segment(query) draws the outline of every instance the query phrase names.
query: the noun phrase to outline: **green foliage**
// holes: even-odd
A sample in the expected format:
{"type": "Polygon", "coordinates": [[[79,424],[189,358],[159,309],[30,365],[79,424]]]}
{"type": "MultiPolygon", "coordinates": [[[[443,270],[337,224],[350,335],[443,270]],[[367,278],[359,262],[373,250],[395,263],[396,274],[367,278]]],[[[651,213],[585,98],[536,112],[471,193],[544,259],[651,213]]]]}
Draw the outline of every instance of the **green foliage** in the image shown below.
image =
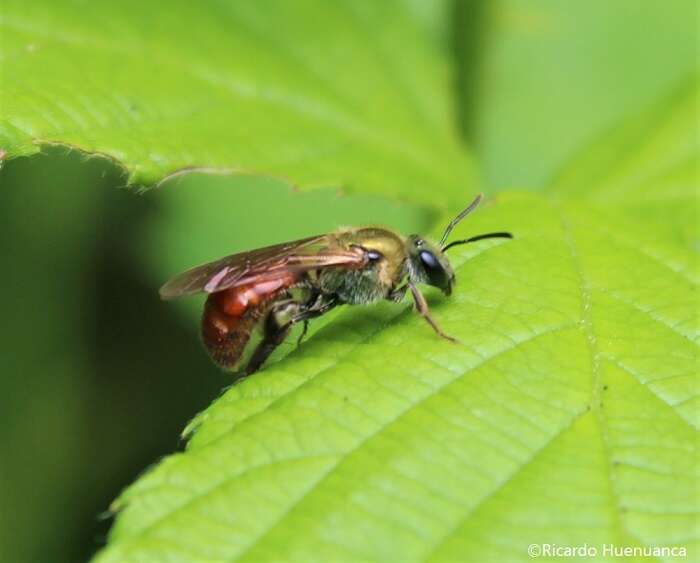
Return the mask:
{"type": "MultiPolygon", "coordinates": [[[[523,185],[560,171],[537,191],[503,191],[458,229],[464,235],[508,229],[516,238],[455,248],[456,292],[449,299],[428,291],[433,314],[458,345],[440,340],[407,303],[344,310],[289,355],[229,389],[189,425],[186,451],[169,456],[127,488],[113,506],[120,511],[99,561],[528,561],[527,545],[682,545],[697,557],[697,83],[690,80],[669,97],[645,90],[637,107],[624,92],[603,119],[574,131],[562,148],[552,145],[542,165],[525,150],[510,157],[510,147],[486,152],[501,157],[507,170],[522,169],[523,185]],[[583,149],[580,142],[619,115],[630,114],[617,127],[583,149]],[[564,167],[562,159],[576,147],[580,150],[564,167]]],[[[429,224],[435,233],[475,191],[469,190],[469,158],[454,137],[455,120],[449,115],[445,30],[436,20],[420,23],[418,3],[216,3],[208,12],[183,3],[145,20],[143,4],[68,6],[57,15],[40,5],[9,7],[2,21],[15,49],[0,119],[0,143],[12,157],[37,151],[35,141],[64,142],[119,158],[135,182],[154,182],[188,164],[271,173],[305,185],[346,186],[357,191],[421,203],[425,211],[382,212],[381,218],[402,228],[429,224]]],[[[241,215],[263,215],[248,204],[258,194],[279,190],[280,206],[291,213],[294,197],[276,181],[255,177],[187,177],[181,185],[167,184],[159,235],[144,246],[145,266],[157,277],[234,249],[226,246],[227,208],[243,201],[241,215]]],[[[241,247],[281,234],[284,217],[239,229],[241,247]]],[[[513,139],[526,139],[529,103],[512,125],[513,139]]],[[[308,208],[331,216],[329,199],[308,200],[308,208]]],[[[385,200],[360,200],[347,217],[385,200]]],[[[566,126],[557,121],[551,139],[568,139],[566,126]]],[[[487,122],[500,111],[482,100],[487,122]]],[[[661,82],[668,82],[686,68],[680,62],[661,82]]],[[[288,228],[291,238],[312,216],[288,228]]],[[[553,123],[564,105],[551,107],[553,123]]]]}
{"type": "Polygon", "coordinates": [[[136,0],[114,3],[65,2],[58,11],[54,2],[26,2],[10,0],[3,5],[3,42],[10,46],[3,62],[3,114],[0,118],[0,146],[8,146],[10,156],[38,151],[35,141],[69,143],[86,151],[106,153],[124,163],[132,182],[149,184],[186,167],[257,172],[283,177],[297,185],[330,185],[400,196],[411,200],[439,188],[443,198],[462,193],[470,174],[468,159],[460,149],[450,116],[446,66],[433,43],[425,40],[415,22],[396,2],[289,2],[282,0],[201,4],[179,0],[155,10],[153,5],[136,0]],[[398,41],[402,50],[391,48],[398,41]]]}

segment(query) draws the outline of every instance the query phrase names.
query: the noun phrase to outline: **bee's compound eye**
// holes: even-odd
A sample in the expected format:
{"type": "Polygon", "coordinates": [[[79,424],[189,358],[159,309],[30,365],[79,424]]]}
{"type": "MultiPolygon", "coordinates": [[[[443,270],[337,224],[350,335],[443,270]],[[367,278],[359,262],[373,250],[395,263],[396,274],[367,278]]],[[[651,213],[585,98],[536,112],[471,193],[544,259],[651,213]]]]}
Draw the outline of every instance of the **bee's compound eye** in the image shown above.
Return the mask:
{"type": "Polygon", "coordinates": [[[375,250],[369,250],[367,253],[367,257],[369,261],[373,261],[371,262],[377,261],[382,258],[382,254],[375,250]]]}
{"type": "Polygon", "coordinates": [[[424,265],[429,269],[435,269],[439,267],[438,262],[434,254],[428,251],[420,251],[420,258],[424,265]]]}
{"type": "Polygon", "coordinates": [[[449,294],[450,284],[449,274],[433,252],[427,250],[423,250],[419,252],[419,257],[426,275],[428,284],[441,289],[449,294]]]}

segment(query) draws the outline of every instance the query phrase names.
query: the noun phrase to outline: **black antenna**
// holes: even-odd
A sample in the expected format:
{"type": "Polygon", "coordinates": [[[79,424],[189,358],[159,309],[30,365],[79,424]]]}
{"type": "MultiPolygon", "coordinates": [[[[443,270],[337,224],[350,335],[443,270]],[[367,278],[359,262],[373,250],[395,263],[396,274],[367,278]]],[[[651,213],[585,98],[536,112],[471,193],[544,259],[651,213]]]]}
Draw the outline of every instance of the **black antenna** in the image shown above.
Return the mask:
{"type": "Polygon", "coordinates": [[[474,200],[470,203],[468,207],[461,212],[449,223],[444,232],[440,241],[439,246],[443,245],[447,239],[449,235],[456,225],[478,206],[481,201],[483,197],[483,194],[478,194],[474,200]]]}
{"type": "Polygon", "coordinates": [[[512,239],[513,235],[508,232],[492,232],[494,233],[489,233],[475,236],[467,239],[459,240],[454,241],[442,248],[442,252],[446,251],[451,247],[463,244],[474,242],[485,239],[492,238],[505,238],[512,239]]]}

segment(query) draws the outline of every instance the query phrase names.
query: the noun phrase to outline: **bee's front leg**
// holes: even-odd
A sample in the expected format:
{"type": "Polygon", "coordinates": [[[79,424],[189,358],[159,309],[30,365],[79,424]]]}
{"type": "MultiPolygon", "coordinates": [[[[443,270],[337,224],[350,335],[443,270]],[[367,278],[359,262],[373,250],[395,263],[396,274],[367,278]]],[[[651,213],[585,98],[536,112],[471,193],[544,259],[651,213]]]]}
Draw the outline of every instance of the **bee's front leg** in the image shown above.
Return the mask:
{"type": "Polygon", "coordinates": [[[403,300],[408,288],[408,284],[404,284],[399,287],[393,290],[385,297],[389,300],[397,303],[403,300]]]}
{"type": "Polygon", "coordinates": [[[453,343],[458,343],[459,341],[443,332],[435,320],[431,316],[427,302],[422,294],[417,287],[409,283],[408,286],[410,288],[418,313],[428,322],[438,335],[453,343]]]}

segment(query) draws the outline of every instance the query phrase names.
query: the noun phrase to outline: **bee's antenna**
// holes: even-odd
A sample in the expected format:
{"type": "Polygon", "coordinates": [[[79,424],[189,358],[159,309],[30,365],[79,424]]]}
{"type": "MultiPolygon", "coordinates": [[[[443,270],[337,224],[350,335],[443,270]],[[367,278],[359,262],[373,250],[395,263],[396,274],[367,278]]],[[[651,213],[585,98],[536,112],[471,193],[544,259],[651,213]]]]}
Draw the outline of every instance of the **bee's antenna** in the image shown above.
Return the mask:
{"type": "Polygon", "coordinates": [[[513,235],[508,232],[492,232],[494,233],[489,233],[475,236],[467,239],[459,240],[454,241],[447,245],[442,248],[442,252],[446,251],[451,247],[463,244],[474,242],[485,239],[492,238],[505,238],[512,239],[513,235]]]}
{"type": "Polygon", "coordinates": [[[442,246],[446,241],[454,227],[460,222],[479,205],[483,197],[483,194],[478,194],[474,200],[449,223],[444,232],[440,241],[439,245],[442,246]]]}

